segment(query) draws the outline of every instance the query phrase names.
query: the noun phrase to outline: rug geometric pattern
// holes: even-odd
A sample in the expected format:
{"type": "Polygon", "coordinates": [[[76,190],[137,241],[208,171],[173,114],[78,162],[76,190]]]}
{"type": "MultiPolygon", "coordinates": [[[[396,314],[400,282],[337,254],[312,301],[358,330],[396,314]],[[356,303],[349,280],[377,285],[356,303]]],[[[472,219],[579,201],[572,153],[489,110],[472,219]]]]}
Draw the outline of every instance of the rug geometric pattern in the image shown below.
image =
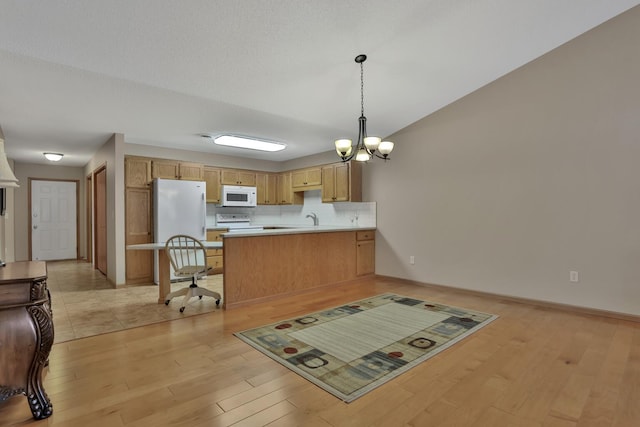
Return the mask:
{"type": "Polygon", "coordinates": [[[383,294],[377,296],[299,317],[236,333],[238,338],[327,391],[346,402],[350,402],[447,348],[495,320],[498,316],[393,294],[383,294]]]}

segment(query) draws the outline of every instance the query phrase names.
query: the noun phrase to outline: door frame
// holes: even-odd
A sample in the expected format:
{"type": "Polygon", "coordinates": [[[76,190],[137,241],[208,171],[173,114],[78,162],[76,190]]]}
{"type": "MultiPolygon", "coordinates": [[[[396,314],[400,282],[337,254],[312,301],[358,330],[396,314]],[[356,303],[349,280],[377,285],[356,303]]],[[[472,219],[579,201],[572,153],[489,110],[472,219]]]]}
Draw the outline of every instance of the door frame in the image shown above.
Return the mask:
{"type": "Polygon", "coordinates": [[[35,181],[64,182],[71,182],[75,183],[76,189],[76,217],[75,221],[76,225],[76,260],[79,259],[79,239],[80,235],[79,212],[78,206],[80,206],[79,201],[79,180],[69,179],[41,178],[37,178],[29,177],[28,180],[28,246],[29,261],[33,261],[32,244],[32,182],[35,181]]]}
{"type": "Polygon", "coordinates": [[[86,227],[86,260],[88,263],[92,263],[93,257],[93,189],[93,176],[94,175],[90,174],[86,176],[85,191],[86,227]]]}
{"type": "Polygon", "coordinates": [[[105,261],[104,272],[98,268],[97,264],[98,260],[98,255],[97,247],[101,243],[98,238],[97,228],[99,225],[96,219],[97,215],[97,210],[98,198],[95,196],[99,193],[96,190],[99,181],[96,179],[96,175],[104,171],[105,175],[104,201],[105,213],[104,211],[105,229],[105,240],[108,236],[107,207],[107,179],[106,181],[107,168],[106,163],[97,167],[92,173],[92,204],[91,204],[93,213],[92,217],[93,245],[93,268],[97,270],[106,277],[108,276],[107,272],[108,268],[108,242],[104,241],[105,255],[105,261]]]}

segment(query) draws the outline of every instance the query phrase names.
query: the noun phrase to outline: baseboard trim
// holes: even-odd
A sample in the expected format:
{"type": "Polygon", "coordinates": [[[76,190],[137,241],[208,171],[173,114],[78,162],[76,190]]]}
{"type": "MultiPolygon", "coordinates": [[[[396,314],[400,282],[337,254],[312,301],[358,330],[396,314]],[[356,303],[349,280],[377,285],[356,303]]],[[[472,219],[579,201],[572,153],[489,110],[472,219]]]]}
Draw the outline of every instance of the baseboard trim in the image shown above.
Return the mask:
{"type": "Polygon", "coordinates": [[[376,278],[402,284],[410,284],[419,286],[432,288],[479,296],[503,299],[508,301],[567,311],[588,315],[600,316],[615,319],[640,323],[640,315],[634,315],[630,314],[573,305],[533,299],[513,296],[495,293],[465,289],[452,286],[428,283],[413,280],[381,275],[376,275],[376,278]]]}

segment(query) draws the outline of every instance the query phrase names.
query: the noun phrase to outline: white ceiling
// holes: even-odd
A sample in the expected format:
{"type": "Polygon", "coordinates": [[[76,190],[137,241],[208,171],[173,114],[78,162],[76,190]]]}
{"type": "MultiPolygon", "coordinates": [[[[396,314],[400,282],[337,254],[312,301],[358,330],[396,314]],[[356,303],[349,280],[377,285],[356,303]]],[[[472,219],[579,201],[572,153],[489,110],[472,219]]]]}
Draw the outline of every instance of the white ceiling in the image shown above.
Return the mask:
{"type": "Polygon", "coordinates": [[[360,103],[360,70],[353,58],[363,52],[369,57],[364,66],[365,111],[370,135],[387,136],[640,3],[632,0],[187,0],[56,0],[46,1],[0,0],[0,124],[4,131],[7,156],[19,162],[44,163],[42,151],[65,152],[62,164],[82,167],[113,132],[124,133],[126,142],[280,161],[331,150],[335,139],[342,137],[356,138],[360,103]],[[288,149],[268,154],[213,146],[198,134],[232,132],[284,141],[288,149]]]}

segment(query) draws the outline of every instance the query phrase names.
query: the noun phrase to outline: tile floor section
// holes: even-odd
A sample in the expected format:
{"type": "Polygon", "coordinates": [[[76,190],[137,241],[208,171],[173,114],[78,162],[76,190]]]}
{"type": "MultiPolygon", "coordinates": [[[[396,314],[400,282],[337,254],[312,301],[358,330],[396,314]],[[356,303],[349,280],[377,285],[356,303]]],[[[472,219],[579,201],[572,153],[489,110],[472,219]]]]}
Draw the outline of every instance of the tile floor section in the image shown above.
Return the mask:
{"type": "MultiPolygon", "coordinates": [[[[55,337],[54,344],[71,340],[145,325],[209,312],[222,309],[216,307],[214,298],[205,297],[201,300],[194,298],[189,301],[184,313],[179,312],[182,296],[172,300],[169,306],[157,303],[158,290],[156,285],[133,285],[114,288],[99,271],[92,268],[91,264],[83,261],[56,261],[47,263],[48,276],[47,283],[51,293],[55,337]]],[[[198,285],[218,292],[222,295],[222,275],[213,275],[198,281],[198,285]]],[[[187,286],[189,282],[172,283],[172,291],[187,286]]]]}

